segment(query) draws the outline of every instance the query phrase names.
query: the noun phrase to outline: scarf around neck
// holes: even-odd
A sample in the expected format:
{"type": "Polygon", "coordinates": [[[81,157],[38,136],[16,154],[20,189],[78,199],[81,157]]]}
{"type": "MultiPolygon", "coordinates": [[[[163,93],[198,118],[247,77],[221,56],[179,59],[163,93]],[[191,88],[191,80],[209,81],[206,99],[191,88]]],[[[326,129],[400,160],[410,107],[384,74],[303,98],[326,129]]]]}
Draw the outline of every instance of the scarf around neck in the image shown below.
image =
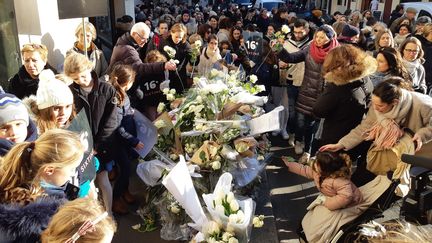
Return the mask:
{"type": "Polygon", "coordinates": [[[310,52],[311,56],[315,62],[321,64],[323,63],[326,56],[332,49],[338,46],[339,46],[339,42],[334,38],[332,38],[328,44],[325,47],[321,48],[316,46],[315,40],[313,40],[310,46],[310,52]]]}
{"type": "Polygon", "coordinates": [[[390,111],[386,113],[382,113],[375,110],[374,111],[377,118],[375,124],[366,132],[365,140],[374,140],[374,142],[377,146],[379,148],[387,149],[393,147],[399,139],[404,134],[401,128],[402,123],[409,119],[408,114],[412,107],[413,100],[412,95],[410,92],[404,89],[401,89],[401,95],[398,102],[390,111]]]}

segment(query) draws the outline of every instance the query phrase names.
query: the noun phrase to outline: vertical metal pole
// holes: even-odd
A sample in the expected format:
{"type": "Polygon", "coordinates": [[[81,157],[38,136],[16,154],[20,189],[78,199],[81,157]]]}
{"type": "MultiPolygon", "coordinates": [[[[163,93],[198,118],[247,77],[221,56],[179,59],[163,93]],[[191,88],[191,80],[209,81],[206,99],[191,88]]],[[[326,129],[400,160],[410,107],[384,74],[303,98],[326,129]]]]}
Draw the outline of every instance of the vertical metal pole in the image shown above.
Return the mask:
{"type": "Polygon", "coordinates": [[[86,33],[85,23],[85,19],[83,16],[82,21],[83,34],[84,40],[84,54],[88,59],[87,52],[87,48],[86,33]]]}

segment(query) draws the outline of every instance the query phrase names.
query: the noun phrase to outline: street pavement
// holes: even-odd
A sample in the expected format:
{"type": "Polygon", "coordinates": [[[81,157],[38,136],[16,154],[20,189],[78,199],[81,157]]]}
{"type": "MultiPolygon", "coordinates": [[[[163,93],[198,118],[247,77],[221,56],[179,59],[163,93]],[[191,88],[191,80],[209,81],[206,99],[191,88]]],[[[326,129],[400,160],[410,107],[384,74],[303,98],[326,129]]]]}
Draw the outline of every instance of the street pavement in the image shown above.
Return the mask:
{"type": "MultiPolygon", "coordinates": [[[[313,201],[317,194],[317,190],[312,182],[304,178],[288,172],[280,157],[285,156],[299,157],[294,154],[293,148],[287,148],[287,140],[283,140],[279,137],[271,137],[273,155],[263,175],[262,173],[263,182],[259,189],[259,196],[257,202],[256,215],[261,214],[265,215],[265,224],[263,228],[252,230],[251,243],[260,243],[264,242],[269,243],[283,242],[284,243],[299,242],[296,232],[301,221],[306,212],[306,208],[309,203],[313,201]]],[[[139,205],[138,203],[130,206],[130,214],[116,217],[118,228],[113,240],[114,243],[122,243],[147,242],[152,243],[173,242],[177,241],[165,241],[161,239],[159,230],[143,233],[133,230],[130,226],[143,222],[135,212],[139,205]]],[[[131,180],[131,184],[130,191],[139,198],[145,187],[138,177],[134,176],[131,180]]]]}

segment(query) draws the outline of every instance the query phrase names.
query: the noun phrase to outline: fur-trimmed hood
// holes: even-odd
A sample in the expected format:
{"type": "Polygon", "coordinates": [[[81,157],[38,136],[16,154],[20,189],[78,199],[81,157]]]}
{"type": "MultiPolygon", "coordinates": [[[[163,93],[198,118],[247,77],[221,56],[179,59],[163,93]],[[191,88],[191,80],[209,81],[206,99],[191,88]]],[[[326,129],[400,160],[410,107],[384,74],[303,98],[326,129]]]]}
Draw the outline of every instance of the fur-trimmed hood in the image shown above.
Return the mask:
{"type": "Polygon", "coordinates": [[[342,69],[333,70],[324,75],[326,82],[333,83],[338,86],[347,84],[352,82],[363,78],[372,74],[376,71],[377,67],[377,63],[375,59],[371,56],[367,55],[363,62],[359,64],[350,65],[342,69]]]}
{"type": "Polygon", "coordinates": [[[40,199],[34,202],[24,206],[16,204],[0,204],[0,239],[5,241],[3,242],[36,242],[39,238],[43,230],[45,230],[52,216],[56,213],[58,208],[67,200],[49,196],[40,199]]]}

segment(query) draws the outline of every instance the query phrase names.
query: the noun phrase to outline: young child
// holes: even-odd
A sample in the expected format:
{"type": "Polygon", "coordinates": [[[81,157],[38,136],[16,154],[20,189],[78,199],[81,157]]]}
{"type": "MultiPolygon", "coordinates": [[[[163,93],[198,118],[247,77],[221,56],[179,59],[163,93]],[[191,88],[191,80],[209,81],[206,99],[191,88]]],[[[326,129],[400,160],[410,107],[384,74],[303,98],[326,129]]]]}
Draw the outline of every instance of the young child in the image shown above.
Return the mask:
{"type": "Polygon", "coordinates": [[[117,106],[117,120],[119,121],[120,125],[117,130],[116,149],[114,156],[115,162],[120,168],[120,174],[114,186],[113,195],[113,212],[123,214],[128,212],[127,203],[133,201],[133,197],[128,193],[129,179],[131,172],[131,161],[132,157],[137,157],[136,152],[132,151],[132,148],[140,149],[144,148],[144,144],[136,137],[136,127],[134,119],[134,111],[131,107],[129,98],[126,92],[131,88],[135,79],[135,73],[132,67],[126,65],[118,64],[113,67],[112,71],[109,75],[109,81],[116,90],[117,106]]]}
{"type": "Polygon", "coordinates": [[[312,167],[294,162],[289,162],[286,158],[282,158],[290,171],[310,179],[313,179],[318,189],[322,194],[308,207],[308,211],[318,205],[322,205],[331,210],[335,210],[350,207],[359,204],[362,200],[362,196],[360,190],[350,181],[351,171],[351,161],[348,155],[331,152],[317,152],[316,159],[312,167]]]}
{"type": "Polygon", "coordinates": [[[33,141],[37,138],[37,129],[35,124],[29,119],[29,115],[27,110],[24,104],[18,98],[11,94],[4,93],[0,93],[0,156],[4,156],[16,143],[20,143],[26,141],[30,142],[33,141]]]}
{"type": "Polygon", "coordinates": [[[28,106],[37,125],[40,134],[54,128],[65,128],[68,126],[75,116],[73,104],[73,95],[69,87],[64,82],[57,79],[51,70],[43,70],[39,76],[39,86],[35,96],[31,96],[23,101],[28,106]]]}
{"type": "Polygon", "coordinates": [[[84,149],[82,144],[78,135],[72,132],[57,129],[53,129],[43,134],[34,142],[23,142],[15,145],[10,151],[2,160],[0,170],[0,239],[9,242],[37,242],[42,230],[45,229],[52,215],[56,212],[58,207],[65,201],[65,189],[68,181],[73,174],[75,174],[76,168],[82,160],[84,149]]]}
{"type": "Polygon", "coordinates": [[[101,167],[96,177],[96,183],[102,193],[103,201],[108,212],[111,212],[112,196],[112,189],[108,177],[108,172],[112,157],[111,153],[113,152],[112,141],[114,133],[118,125],[116,115],[116,110],[117,102],[115,97],[116,93],[115,89],[109,83],[99,80],[95,72],[92,71],[93,65],[83,54],[73,53],[65,58],[64,69],[65,75],[74,80],[74,82],[70,87],[74,97],[74,103],[77,114],[82,109],[84,109],[88,119],[92,133],[94,144],[94,149],[97,157],[101,162],[101,167]]]}
{"type": "MultiPolygon", "coordinates": [[[[150,121],[154,121],[157,117],[157,107],[160,102],[164,101],[164,96],[161,90],[161,84],[165,81],[169,80],[169,71],[165,70],[165,71],[157,75],[148,75],[140,79],[139,78],[140,82],[135,83],[134,87],[128,92],[129,94],[134,93],[132,97],[132,106],[136,108],[146,116],[150,121]],[[141,94],[136,95],[138,91],[141,94]]],[[[161,54],[158,50],[152,50],[148,52],[148,53],[144,61],[145,63],[149,63],[166,62],[167,60],[165,56],[161,54]]],[[[169,83],[165,86],[169,88],[169,83]]]]}
{"type": "Polygon", "coordinates": [[[59,211],[53,216],[46,230],[42,233],[41,240],[42,243],[64,243],[81,242],[104,243],[111,242],[113,235],[116,230],[116,226],[114,221],[110,216],[105,216],[103,207],[96,200],[86,199],[83,198],[68,202],[60,207],[59,211]]]}

